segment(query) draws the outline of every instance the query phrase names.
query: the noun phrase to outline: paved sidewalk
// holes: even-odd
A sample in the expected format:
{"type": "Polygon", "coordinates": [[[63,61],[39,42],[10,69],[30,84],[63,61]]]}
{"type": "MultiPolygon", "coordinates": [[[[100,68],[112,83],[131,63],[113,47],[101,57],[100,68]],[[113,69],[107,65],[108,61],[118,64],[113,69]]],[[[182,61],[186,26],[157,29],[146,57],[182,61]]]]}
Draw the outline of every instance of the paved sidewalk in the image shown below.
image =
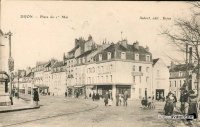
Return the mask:
{"type": "Polygon", "coordinates": [[[23,110],[34,109],[40,108],[40,106],[36,106],[29,103],[19,98],[20,99],[13,97],[13,105],[9,106],[0,106],[0,113],[10,112],[23,110]]]}

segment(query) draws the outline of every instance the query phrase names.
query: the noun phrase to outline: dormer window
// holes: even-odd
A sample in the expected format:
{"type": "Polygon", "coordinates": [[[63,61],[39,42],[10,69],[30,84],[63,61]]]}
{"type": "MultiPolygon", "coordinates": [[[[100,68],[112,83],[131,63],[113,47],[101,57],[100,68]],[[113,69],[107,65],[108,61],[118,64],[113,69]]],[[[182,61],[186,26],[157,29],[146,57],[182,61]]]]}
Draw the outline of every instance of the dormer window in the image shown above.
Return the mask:
{"type": "Polygon", "coordinates": [[[84,64],[85,62],[85,58],[83,56],[82,61],[84,64]]]}
{"type": "Polygon", "coordinates": [[[102,54],[99,54],[99,61],[102,61],[102,54]]]}
{"type": "Polygon", "coordinates": [[[182,73],[183,72],[179,71],[179,77],[182,77],[182,73]]]}
{"type": "Polygon", "coordinates": [[[150,61],[150,55],[146,55],[146,61],[150,61]]]}
{"type": "Polygon", "coordinates": [[[111,53],[109,51],[107,54],[107,59],[111,59],[111,53]]]}
{"type": "Polygon", "coordinates": [[[126,59],[126,54],[127,53],[123,52],[121,54],[121,59],[126,59]]]}
{"type": "Polygon", "coordinates": [[[139,60],[139,54],[135,54],[135,60],[139,60]]]}

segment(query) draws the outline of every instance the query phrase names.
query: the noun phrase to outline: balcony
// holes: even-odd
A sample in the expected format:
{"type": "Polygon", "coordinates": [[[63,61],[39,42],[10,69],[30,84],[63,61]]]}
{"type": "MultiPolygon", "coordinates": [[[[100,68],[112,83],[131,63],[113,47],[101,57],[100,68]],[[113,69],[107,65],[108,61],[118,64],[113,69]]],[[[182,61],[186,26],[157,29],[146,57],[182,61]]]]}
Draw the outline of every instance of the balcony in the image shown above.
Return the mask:
{"type": "Polygon", "coordinates": [[[141,72],[132,72],[132,76],[143,76],[143,73],[141,72]]]}

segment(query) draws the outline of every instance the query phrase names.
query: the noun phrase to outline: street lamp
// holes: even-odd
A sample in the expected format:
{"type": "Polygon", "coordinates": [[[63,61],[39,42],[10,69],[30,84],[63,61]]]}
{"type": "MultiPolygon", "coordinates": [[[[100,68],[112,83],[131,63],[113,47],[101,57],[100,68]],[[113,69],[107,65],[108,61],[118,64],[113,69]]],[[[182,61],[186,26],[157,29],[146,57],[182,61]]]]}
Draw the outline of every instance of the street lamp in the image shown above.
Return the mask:
{"type": "Polygon", "coordinates": [[[32,71],[31,73],[32,84],[31,91],[31,103],[29,104],[33,105],[33,92],[34,80],[34,73],[32,71]]]}
{"type": "Polygon", "coordinates": [[[9,55],[8,64],[9,68],[10,82],[10,94],[11,104],[13,104],[12,97],[12,81],[11,74],[14,69],[14,60],[11,56],[11,38],[12,34],[10,31],[4,35],[7,35],[5,37],[7,38],[8,35],[9,43],[9,55]]]}

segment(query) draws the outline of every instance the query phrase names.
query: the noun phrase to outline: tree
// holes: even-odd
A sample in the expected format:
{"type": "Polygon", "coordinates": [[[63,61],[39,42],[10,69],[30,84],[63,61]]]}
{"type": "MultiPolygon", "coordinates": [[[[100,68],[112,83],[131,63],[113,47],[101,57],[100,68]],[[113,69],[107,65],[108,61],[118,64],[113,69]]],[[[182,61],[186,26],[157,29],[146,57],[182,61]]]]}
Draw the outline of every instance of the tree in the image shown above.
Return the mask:
{"type": "Polygon", "coordinates": [[[193,58],[198,62],[197,74],[198,86],[197,84],[198,95],[200,95],[199,84],[199,70],[200,54],[199,50],[200,40],[200,2],[186,2],[191,5],[191,7],[190,9],[192,13],[191,17],[188,19],[181,19],[179,18],[174,20],[174,24],[173,24],[172,28],[168,29],[162,29],[161,35],[163,35],[172,42],[173,46],[174,46],[179,50],[177,51],[186,53],[186,47],[192,47],[193,50],[192,53],[193,58]]]}

